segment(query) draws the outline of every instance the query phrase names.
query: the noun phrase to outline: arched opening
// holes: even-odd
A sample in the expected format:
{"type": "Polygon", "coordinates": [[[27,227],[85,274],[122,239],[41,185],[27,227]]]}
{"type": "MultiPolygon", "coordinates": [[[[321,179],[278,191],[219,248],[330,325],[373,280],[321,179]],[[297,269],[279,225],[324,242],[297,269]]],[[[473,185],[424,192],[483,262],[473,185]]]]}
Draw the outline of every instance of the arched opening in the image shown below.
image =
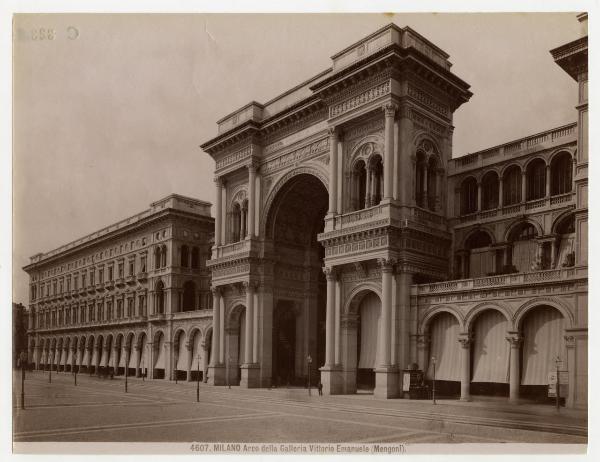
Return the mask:
{"type": "Polygon", "coordinates": [[[571,155],[567,152],[561,152],[552,159],[550,170],[551,170],[551,195],[559,195],[568,193],[572,191],[572,165],[573,163],[571,155]]]}
{"type": "Polygon", "coordinates": [[[199,251],[198,247],[193,247],[191,253],[191,265],[192,269],[198,269],[199,267],[199,251]]]}
{"type": "Polygon", "coordinates": [[[429,322],[429,328],[430,346],[426,376],[430,387],[434,376],[434,367],[435,369],[436,391],[436,396],[457,396],[460,392],[460,367],[461,361],[459,340],[460,327],[457,318],[448,312],[442,312],[435,315],[429,322]]]}
{"type": "Polygon", "coordinates": [[[139,364],[139,350],[135,348],[134,341],[134,333],[129,333],[124,344],[124,348],[122,354],[122,359],[123,369],[127,368],[127,372],[128,376],[137,376],[139,364]]]}
{"type": "Polygon", "coordinates": [[[427,200],[427,189],[426,185],[428,184],[427,177],[427,156],[423,151],[418,151],[416,155],[415,178],[415,199],[417,206],[424,208],[426,204],[427,200]]]}
{"type": "Polygon", "coordinates": [[[191,355],[190,359],[191,363],[191,380],[195,381],[200,380],[204,380],[205,374],[204,366],[205,362],[204,354],[204,350],[202,347],[202,335],[200,331],[196,329],[191,335],[190,341],[191,349],[191,355]]]}
{"type": "Polygon", "coordinates": [[[163,244],[161,247],[161,267],[163,267],[163,268],[167,266],[167,246],[163,244]]]}
{"type": "Polygon", "coordinates": [[[71,339],[67,338],[65,342],[66,360],[65,358],[64,370],[68,372],[71,372],[72,358],[73,353],[71,349],[71,339]]]}
{"type": "Polygon", "coordinates": [[[379,296],[373,292],[368,292],[362,299],[358,307],[357,342],[357,371],[356,384],[357,390],[363,389],[372,391],[375,387],[375,369],[377,365],[378,355],[378,337],[381,312],[381,302],[379,296]]]}
{"type": "Polygon", "coordinates": [[[521,196],[522,188],[521,184],[522,180],[522,175],[521,170],[518,165],[513,165],[506,170],[503,176],[503,205],[506,206],[520,203],[522,200],[521,196]]]}
{"type": "Polygon", "coordinates": [[[230,226],[230,242],[238,242],[240,239],[241,215],[241,205],[237,202],[233,204],[231,211],[230,226]]]}
{"type": "Polygon", "coordinates": [[[97,337],[94,347],[92,355],[92,370],[89,372],[95,374],[100,375],[102,371],[102,367],[101,358],[103,351],[104,341],[104,337],[101,335],[97,337]]]}
{"type": "Polygon", "coordinates": [[[370,205],[373,206],[377,205],[380,203],[383,196],[383,169],[382,160],[381,156],[377,155],[373,155],[369,160],[371,183],[370,182],[371,188],[370,196],[371,198],[370,205]]]}
{"type": "Polygon", "coordinates": [[[426,205],[429,210],[433,211],[437,210],[439,199],[438,195],[439,193],[438,189],[438,185],[440,181],[440,170],[438,160],[436,156],[432,155],[429,158],[427,169],[427,179],[428,183],[427,188],[427,201],[426,205]]]}
{"type": "Polygon", "coordinates": [[[164,284],[161,279],[156,283],[155,290],[155,304],[154,308],[155,314],[163,314],[165,311],[165,301],[164,284]]]}
{"type": "Polygon", "coordinates": [[[367,207],[366,200],[366,192],[367,172],[364,160],[360,159],[354,165],[352,176],[352,185],[353,189],[352,194],[352,211],[360,210],[367,207]]]}
{"type": "Polygon", "coordinates": [[[161,250],[159,246],[156,246],[154,250],[154,267],[155,269],[159,269],[161,266],[161,250]]]}
{"type": "Polygon", "coordinates": [[[491,249],[492,241],[490,236],[487,232],[481,231],[476,231],[465,241],[465,250],[467,250],[469,255],[465,274],[472,278],[482,277],[487,275],[496,271],[496,258],[495,251],[491,249]]]}
{"type": "Polygon", "coordinates": [[[546,193],[546,165],[543,159],[535,159],[528,164],[526,169],[527,185],[527,201],[544,198],[546,193]]]}
{"type": "Polygon", "coordinates": [[[465,215],[477,212],[478,206],[478,190],[477,182],[474,177],[469,177],[462,182],[460,190],[461,215],[465,215]]]}
{"type": "Polygon", "coordinates": [[[188,348],[186,343],[185,332],[181,330],[175,334],[174,346],[175,356],[174,361],[175,359],[174,375],[177,380],[183,380],[187,379],[187,374],[190,364],[190,357],[188,348]]]}
{"type": "Polygon", "coordinates": [[[272,382],[305,384],[308,372],[307,356],[312,358],[311,370],[316,371],[324,364],[325,354],[326,283],[323,268],[324,249],[317,239],[317,235],[324,230],[324,218],[328,208],[328,193],[322,182],[316,177],[310,174],[301,174],[291,178],[279,191],[269,211],[266,223],[266,238],[272,241],[273,251],[278,257],[273,269],[274,276],[272,351],[277,353],[272,356],[272,382]],[[286,356],[294,359],[287,363],[282,358],[286,356]],[[290,278],[290,274],[298,275],[290,278]]]}
{"type": "Polygon", "coordinates": [[[142,332],[138,341],[139,360],[139,364],[140,374],[146,377],[148,376],[148,372],[150,368],[150,361],[147,344],[148,345],[146,333],[142,332]]]}
{"type": "Polygon", "coordinates": [[[470,390],[471,394],[503,396],[508,396],[509,390],[509,362],[510,346],[506,338],[509,327],[507,319],[499,310],[489,309],[478,314],[474,320],[471,329],[473,340],[471,348],[471,383],[470,390]]]}
{"type": "Polygon", "coordinates": [[[512,246],[511,259],[510,264],[514,267],[516,272],[527,272],[534,271],[540,268],[540,264],[541,256],[538,244],[535,239],[537,235],[536,229],[531,223],[523,222],[515,227],[509,235],[509,241],[512,246]]]}
{"type": "Polygon", "coordinates": [[[125,343],[123,334],[118,334],[115,340],[115,346],[114,369],[114,375],[124,375],[126,366],[127,355],[125,349],[126,345],[125,343]]]}
{"type": "Polygon", "coordinates": [[[196,284],[192,281],[186,281],[183,286],[182,307],[182,311],[194,311],[196,308],[196,284]]]}
{"type": "Polygon", "coordinates": [[[497,208],[499,203],[499,181],[497,173],[492,171],[484,175],[482,182],[482,210],[489,210],[497,208]]]}
{"type": "Polygon", "coordinates": [[[538,306],[527,312],[521,322],[520,331],[523,337],[521,352],[521,382],[520,393],[523,397],[527,397],[544,402],[549,401],[548,394],[548,374],[557,370],[557,357],[559,371],[568,371],[566,348],[564,338],[565,320],[561,312],[552,306],[538,306]]]}
{"type": "Polygon", "coordinates": [[[180,266],[183,267],[187,268],[189,265],[189,249],[187,245],[183,245],[182,247],[181,245],[181,251],[180,266]]]}
{"type": "Polygon", "coordinates": [[[571,267],[575,265],[575,228],[574,215],[570,214],[563,218],[556,226],[556,232],[558,244],[558,254],[556,258],[556,263],[554,266],[558,268],[567,267],[571,267]]]}
{"type": "Polygon", "coordinates": [[[166,377],[165,372],[166,359],[165,344],[165,338],[163,333],[160,331],[155,334],[151,355],[152,353],[151,363],[152,361],[154,366],[153,371],[153,379],[163,379],[166,377]]]}

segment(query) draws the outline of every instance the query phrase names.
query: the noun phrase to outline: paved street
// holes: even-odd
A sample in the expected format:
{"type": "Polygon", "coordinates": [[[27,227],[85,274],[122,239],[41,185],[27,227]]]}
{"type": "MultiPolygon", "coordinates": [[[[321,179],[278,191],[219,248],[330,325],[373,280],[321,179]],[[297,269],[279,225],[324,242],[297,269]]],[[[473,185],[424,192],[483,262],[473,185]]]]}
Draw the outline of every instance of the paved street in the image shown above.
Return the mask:
{"type": "Polygon", "coordinates": [[[495,443],[504,442],[569,443],[587,443],[587,417],[585,413],[564,409],[558,414],[551,406],[529,405],[510,406],[503,401],[490,399],[468,403],[441,400],[434,406],[430,401],[378,400],[369,395],[335,396],[318,396],[315,389],[310,397],[306,389],[251,390],[200,385],[200,402],[196,402],[196,383],[180,382],[129,380],[129,393],[124,393],[124,378],[107,379],[78,375],[76,387],[73,383],[73,376],[68,373],[52,373],[52,384],[48,383],[48,372],[27,372],[26,389],[26,410],[20,410],[20,374],[13,375],[14,442],[216,442],[272,442],[433,443],[495,443]]]}

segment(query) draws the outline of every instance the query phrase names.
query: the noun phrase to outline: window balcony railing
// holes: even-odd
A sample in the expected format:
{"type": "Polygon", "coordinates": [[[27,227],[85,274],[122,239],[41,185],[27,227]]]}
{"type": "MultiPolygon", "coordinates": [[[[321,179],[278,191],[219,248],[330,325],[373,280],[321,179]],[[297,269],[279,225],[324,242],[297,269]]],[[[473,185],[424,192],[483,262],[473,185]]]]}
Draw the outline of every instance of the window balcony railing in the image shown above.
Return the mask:
{"type": "Polygon", "coordinates": [[[473,221],[488,220],[496,217],[500,214],[504,217],[508,215],[522,214],[528,211],[539,209],[544,207],[559,208],[574,202],[575,198],[575,194],[571,192],[563,194],[504,206],[501,208],[490,209],[461,215],[458,218],[460,223],[464,223],[473,221]]]}
{"type": "Polygon", "coordinates": [[[139,281],[143,281],[147,280],[148,276],[147,272],[143,271],[137,273],[137,278],[139,281]]]}
{"type": "Polygon", "coordinates": [[[108,290],[113,289],[114,287],[114,281],[110,280],[106,280],[108,281],[104,282],[104,288],[108,290]]]}
{"type": "Polygon", "coordinates": [[[415,286],[418,295],[435,294],[446,292],[465,291],[484,288],[495,287],[520,285],[558,281],[570,279],[587,278],[587,267],[572,267],[568,268],[564,268],[523,273],[516,273],[478,278],[446,281],[438,283],[426,284],[415,286]]]}
{"type": "Polygon", "coordinates": [[[126,276],[126,283],[129,284],[134,284],[136,281],[136,276],[133,274],[126,276]]]}
{"type": "Polygon", "coordinates": [[[115,285],[119,287],[121,287],[125,285],[125,279],[122,277],[118,277],[115,281],[115,285]]]}

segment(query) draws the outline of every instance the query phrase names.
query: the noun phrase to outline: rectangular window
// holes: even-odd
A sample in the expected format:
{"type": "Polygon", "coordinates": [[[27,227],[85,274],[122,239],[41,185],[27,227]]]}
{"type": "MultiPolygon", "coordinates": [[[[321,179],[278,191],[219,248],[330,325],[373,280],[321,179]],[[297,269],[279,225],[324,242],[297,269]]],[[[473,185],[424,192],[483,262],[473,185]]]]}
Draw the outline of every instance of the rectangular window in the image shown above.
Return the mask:
{"type": "Polygon", "coordinates": [[[134,299],[133,297],[128,299],[128,302],[127,315],[129,318],[133,317],[134,307],[134,299]]]}
{"type": "Polygon", "coordinates": [[[118,300],[117,303],[117,318],[120,319],[123,317],[123,304],[122,300],[118,300]]]}
{"type": "Polygon", "coordinates": [[[123,278],[124,276],[124,264],[123,262],[119,262],[118,267],[118,276],[119,278],[123,278]]]}
{"type": "Polygon", "coordinates": [[[95,273],[93,269],[90,269],[90,286],[94,286],[95,282],[95,273]]]}
{"type": "Polygon", "coordinates": [[[113,281],[113,268],[112,263],[108,268],[108,279],[109,281],[113,281]]]}
{"type": "Polygon", "coordinates": [[[86,286],[86,275],[84,272],[81,276],[81,284],[82,288],[85,288],[86,286]]]}
{"type": "Polygon", "coordinates": [[[99,272],[99,283],[103,283],[104,281],[104,269],[100,269],[99,272]]]}
{"type": "Polygon", "coordinates": [[[146,257],[145,255],[141,257],[141,272],[146,272],[146,257]]]}
{"type": "Polygon", "coordinates": [[[135,262],[133,259],[129,261],[129,275],[132,276],[134,275],[135,269],[135,262]]]}

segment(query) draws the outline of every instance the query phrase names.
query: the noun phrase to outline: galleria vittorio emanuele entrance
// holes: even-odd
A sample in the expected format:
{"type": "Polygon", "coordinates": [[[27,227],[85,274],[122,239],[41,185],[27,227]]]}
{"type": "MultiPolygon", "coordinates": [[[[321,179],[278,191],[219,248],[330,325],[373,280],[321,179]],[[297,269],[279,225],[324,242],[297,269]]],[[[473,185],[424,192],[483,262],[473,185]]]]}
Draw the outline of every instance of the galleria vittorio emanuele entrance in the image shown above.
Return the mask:
{"type": "Polygon", "coordinates": [[[308,355],[312,360],[313,374],[324,362],[325,328],[325,278],[322,270],[324,253],[323,248],[317,240],[317,235],[324,229],[324,220],[328,204],[328,194],[326,188],[318,178],[309,174],[301,174],[288,180],[278,193],[269,212],[267,223],[266,236],[272,243],[274,266],[273,272],[274,294],[274,306],[272,335],[273,367],[273,381],[275,385],[304,384],[308,373],[308,355]]]}

